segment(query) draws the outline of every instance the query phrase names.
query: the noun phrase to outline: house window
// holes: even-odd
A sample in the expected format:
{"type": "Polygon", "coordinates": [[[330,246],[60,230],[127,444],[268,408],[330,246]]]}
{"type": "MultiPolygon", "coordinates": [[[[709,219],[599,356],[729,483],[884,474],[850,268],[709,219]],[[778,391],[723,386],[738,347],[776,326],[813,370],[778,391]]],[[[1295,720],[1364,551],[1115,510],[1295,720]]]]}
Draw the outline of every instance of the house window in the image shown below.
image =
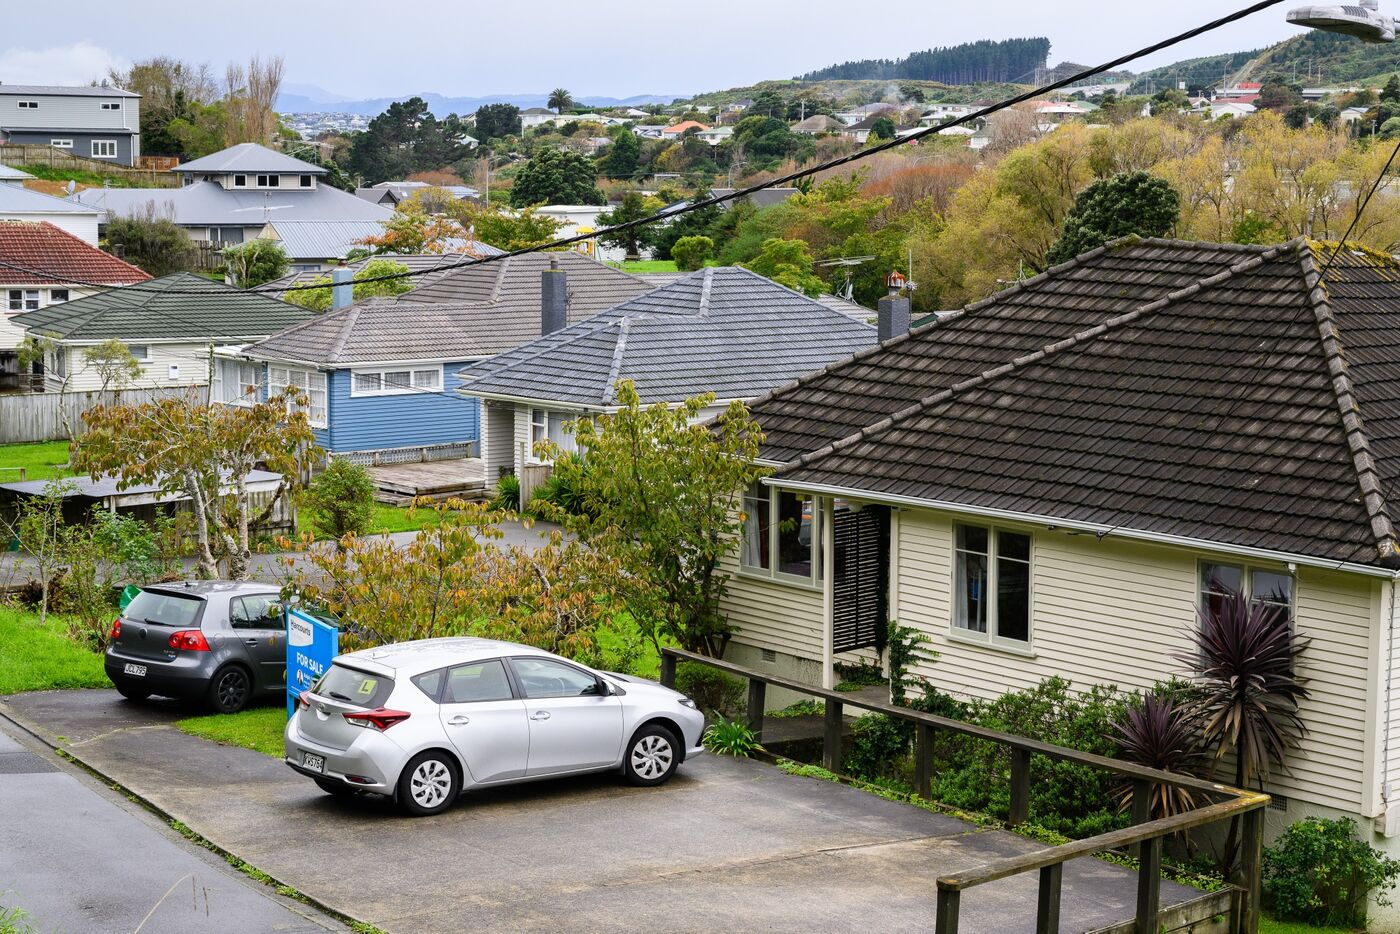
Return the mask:
{"type": "Polygon", "coordinates": [[[1024,647],[1030,640],[1030,555],[1031,537],[1027,534],[981,526],[959,525],[955,528],[953,628],[994,644],[998,643],[1024,647]]]}
{"type": "Polygon", "coordinates": [[[70,299],[70,291],[67,289],[59,289],[50,289],[49,295],[50,297],[50,304],[56,304],[66,302],[70,299]]]}
{"type": "Polygon", "coordinates": [[[269,368],[269,396],[275,396],[291,388],[300,390],[307,398],[306,410],[310,424],[314,427],[326,427],[328,420],[328,402],[327,377],[324,372],[274,366],[269,368]]]}
{"type": "Polygon", "coordinates": [[[133,358],[139,362],[148,362],[150,358],[149,345],[132,344],[128,344],[127,349],[133,358]]]}
{"type": "Polygon", "coordinates": [[[8,289],[7,307],[8,311],[24,311],[35,310],[40,307],[40,291],[36,289],[8,289]]]}
{"type": "Polygon", "coordinates": [[[50,146],[55,148],[68,149],[72,149],[74,145],[72,138],[56,138],[50,140],[50,146]]]}
{"type": "Polygon", "coordinates": [[[743,507],[744,520],[740,555],[741,565],[750,571],[780,579],[816,584],[821,579],[820,558],[821,533],[816,498],[784,490],[775,490],[756,482],[745,495],[743,507]]]}
{"type": "Polygon", "coordinates": [[[1241,565],[1212,562],[1203,562],[1200,566],[1200,604],[1208,612],[1219,612],[1227,596],[1242,595],[1253,604],[1277,607],[1291,620],[1293,613],[1294,579],[1285,571],[1241,565]]]}
{"type": "Polygon", "coordinates": [[[116,111],[121,109],[121,102],[104,102],[100,104],[100,110],[111,111],[116,111]]]}
{"type": "Polygon", "coordinates": [[[91,155],[95,158],[117,158],[117,142],[114,140],[91,140],[91,155]]]}
{"type": "Polygon", "coordinates": [[[49,353],[49,359],[48,368],[53,375],[60,379],[67,379],[67,350],[64,348],[59,348],[49,353]]]}
{"type": "Polygon", "coordinates": [[[303,174],[299,176],[299,183],[301,188],[308,188],[312,187],[312,176],[308,174],[303,174]]]}
{"type": "Polygon", "coordinates": [[[251,405],[258,400],[258,365],[226,359],[220,359],[214,369],[214,398],[221,402],[232,404],[251,405]]]}
{"type": "Polygon", "coordinates": [[[535,463],[546,463],[550,461],[536,448],[540,443],[547,440],[553,443],[561,452],[572,453],[577,451],[577,441],[572,431],[566,432],[565,425],[579,418],[579,413],[537,408],[531,408],[529,412],[530,422],[530,444],[528,458],[535,463]]]}
{"type": "Polygon", "coordinates": [[[442,370],[440,366],[429,368],[411,368],[376,370],[352,370],[351,397],[385,395],[396,395],[417,392],[439,392],[442,387],[442,370]]]}
{"type": "Polygon", "coordinates": [[[257,175],[257,183],[258,187],[280,187],[280,176],[276,175],[257,175]]]}
{"type": "Polygon", "coordinates": [[[215,242],[238,244],[244,241],[243,227],[210,227],[208,240],[215,242]]]}
{"type": "Polygon", "coordinates": [[[233,177],[233,187],[246,187],[247,181],[246,183],[247,176],[243,174],[235,174],[233,177]]]}
{"type": "Polygon", "coordinates": [[[38,109],[39,105],[37,101],[32,101],[20,100],[18,104],[19,109],[38,109]]]}

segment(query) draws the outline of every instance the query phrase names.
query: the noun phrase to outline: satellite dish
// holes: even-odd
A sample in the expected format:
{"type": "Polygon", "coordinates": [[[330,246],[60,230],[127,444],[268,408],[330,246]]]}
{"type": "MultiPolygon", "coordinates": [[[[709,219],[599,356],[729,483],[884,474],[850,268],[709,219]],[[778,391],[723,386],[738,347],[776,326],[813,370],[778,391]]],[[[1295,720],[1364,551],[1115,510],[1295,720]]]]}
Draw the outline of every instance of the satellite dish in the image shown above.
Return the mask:
{"type": "Polygon", "coordinates": [[[1359,0],[1358,5],[1344,4],[1322,4],[1299,7],[1289,11],[1285,19],[1292,24],[1352,36],[1366,42],[1379,44],[1396,41],[1395,20],[1378,12],[1378,0],[1359,0]]]}
{"type": "Polygon", "coordinates": [[[76,182],[73,180],[69,180],[65,187],[66,192],[70,197],[76,192],[76,182]]]}

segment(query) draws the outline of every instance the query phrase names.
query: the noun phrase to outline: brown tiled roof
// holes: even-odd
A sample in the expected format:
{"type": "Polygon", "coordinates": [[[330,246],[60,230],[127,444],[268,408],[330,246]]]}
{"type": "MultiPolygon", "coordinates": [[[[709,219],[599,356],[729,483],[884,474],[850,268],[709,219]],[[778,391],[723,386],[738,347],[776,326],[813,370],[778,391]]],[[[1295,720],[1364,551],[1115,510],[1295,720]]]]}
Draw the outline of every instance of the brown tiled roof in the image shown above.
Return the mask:
{"type": "Polygon", "coordinates": [[[90,282],[111,286],[135,284],[151,279],[147,273],[105,252],[51,223],[0,220],[0,264],[0,275],[0,285],[17,284],[62,286],[90,282]]]}
{"type": "Polygon", "coordinates": [[[1400,476],[1400,324],[1389,318],[1400,305],[1400,268],[1387,257],[1351,251],[1340,252],[1323,287],[1317,277],[1332,249],[1299,240],[1272,249],[1146,240],[1114,244],[757,402],[754,413],[773,438],[765,456],[789,462],[778,479],[871,494],[1358,563],[1394,566],[1397,562],[1390,496],[1400,476]],[[817,427],[827,411],[838,425],[817,427]]]}

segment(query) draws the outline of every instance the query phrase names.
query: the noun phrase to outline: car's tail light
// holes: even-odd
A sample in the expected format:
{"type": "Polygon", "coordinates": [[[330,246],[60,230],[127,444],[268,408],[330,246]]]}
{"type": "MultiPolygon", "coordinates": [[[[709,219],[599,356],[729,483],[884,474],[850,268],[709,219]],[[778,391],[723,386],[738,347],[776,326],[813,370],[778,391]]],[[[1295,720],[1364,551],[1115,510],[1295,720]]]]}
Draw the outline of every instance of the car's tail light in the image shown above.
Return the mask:
{"type": "Polygon", "coordinates": [[[303,690],[298,695],[298,705],[299,709],[304,710],[310,709],[310,696],[311,692],[308,690],[303,690]]]}
{"type": "Polygon", "coordinates": [[[114,641],[119,638],[120,638],[122,629],[120,616],[114,619],[110,633],[110,640],[114,641]]]}
{"type": "Polygon", "coordinates": [[[364,728],[373,728],[382,732],[410,717],[410,713],[405,711],[382,708],[342,714],[344,719],[352,725],[364,728]]]}
{"type": "Polygon", "coordinates": [[[210,651],[210,647],[202,631],[195,629],[177,631],[172,633],[169,638],[168,643],[171,649],[193,651],[210,651]]]}

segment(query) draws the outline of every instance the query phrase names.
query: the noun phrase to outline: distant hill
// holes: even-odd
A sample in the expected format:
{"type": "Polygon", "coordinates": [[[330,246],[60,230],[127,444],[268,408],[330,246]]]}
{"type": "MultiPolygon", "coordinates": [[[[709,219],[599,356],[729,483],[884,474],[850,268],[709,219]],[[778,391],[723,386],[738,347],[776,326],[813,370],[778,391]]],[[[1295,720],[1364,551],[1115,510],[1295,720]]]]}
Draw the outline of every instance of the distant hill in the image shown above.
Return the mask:
{"type": "Polygon", "coordinates": [[[1312,86],[1382,84],[1387,76],[1400,71],[1400,49],[1393,44],[1367,44],[1346,36],[1312,30],[1266,48],[1187,60],[1144,72],[1137,77],[1128,93],[1139,94],[1175,86],[1183,80],[1191,90],[1244,80],[1260,81],[1273,77],[1312,86]]]}
{"type": "MultiPolygon", "coordinates": [[[[524,108],[545,106],[549,96],[548,92],[533,94],[501,95],[476,97],[450,97],[431,92],[390,97],[363,99],[349,99],[310,85],[288,85],[277,98],[276,110],[281,113],[316,113],[335,112],[374,116],[383,112],[392,103],[416,96],[423,98],[432,114],[440,118],[452,113],[466,115],[474,112],[481,106],[493,103],[508,103],[524,108]]],[[[587,106],[602,108],[637,106],[649,103],[669,103],[676,95],[642,94],[624,98],[598,97],[580,97],[578,102],[587,106]]]]}
{"type": "Polygon", "coordinates": [[[902,59],[871,59],[852,61],[830,66],[799,76],[798,81],[816,81],[830,79],[910,79],[941,82],[947,84],[1002,83],[1031,81],[1047,64],[1050,51],[1050,39],[1043,37],[996,40],[985,40],[954,46],[915,52],[902,59]]]}

